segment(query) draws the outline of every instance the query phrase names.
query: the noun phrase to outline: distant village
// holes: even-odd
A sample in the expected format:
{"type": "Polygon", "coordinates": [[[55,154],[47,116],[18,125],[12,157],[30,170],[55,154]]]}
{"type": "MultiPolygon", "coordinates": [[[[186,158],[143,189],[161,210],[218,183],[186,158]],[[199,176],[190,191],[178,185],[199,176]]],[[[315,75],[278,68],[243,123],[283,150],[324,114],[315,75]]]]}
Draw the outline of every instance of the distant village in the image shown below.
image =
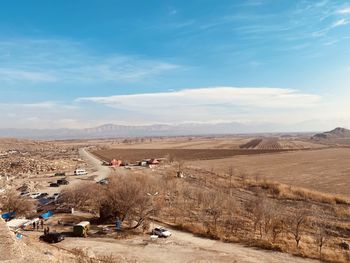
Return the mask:
{"type": "Polygon", "coordinates": [[[157,167],[160,163],[164,161],[164,158],[160,158],[156,159],[154,158],[150,158],[152,159],[144,159],[132,164],[126,161],[118,159],[113,159],[109,162],[104,161],[102,164],[106,166],[117,167],[142,167],[153,168],[157,167]]]}

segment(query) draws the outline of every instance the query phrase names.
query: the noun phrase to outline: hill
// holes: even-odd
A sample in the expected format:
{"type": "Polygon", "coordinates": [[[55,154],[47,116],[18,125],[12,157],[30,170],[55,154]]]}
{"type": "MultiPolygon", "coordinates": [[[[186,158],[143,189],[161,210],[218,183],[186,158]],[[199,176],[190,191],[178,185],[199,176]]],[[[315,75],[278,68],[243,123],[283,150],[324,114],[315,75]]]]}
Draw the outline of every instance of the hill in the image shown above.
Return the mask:
{"type": "Polygon", "coordinates": [[[338,127],[334,129],[333,130],[322,133],[315,134],[312,138],[314,140],[349,140],[350,143],[350,130],[349,130],[345,128],[338,127]]]}

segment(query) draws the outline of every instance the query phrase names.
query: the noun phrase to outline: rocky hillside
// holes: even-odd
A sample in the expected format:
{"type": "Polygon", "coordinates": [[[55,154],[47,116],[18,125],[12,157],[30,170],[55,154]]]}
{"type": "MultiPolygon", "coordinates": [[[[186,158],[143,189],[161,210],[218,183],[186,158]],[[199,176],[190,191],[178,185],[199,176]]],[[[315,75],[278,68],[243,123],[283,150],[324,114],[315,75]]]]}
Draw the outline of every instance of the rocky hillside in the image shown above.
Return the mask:
{"type": "Polygon", "coordinates": [[[349,139],[350,141],[350,130],[343,128],[339,127],[327,132],[316,134],[311,138],[317,140],[328,139],[349,139]]]}

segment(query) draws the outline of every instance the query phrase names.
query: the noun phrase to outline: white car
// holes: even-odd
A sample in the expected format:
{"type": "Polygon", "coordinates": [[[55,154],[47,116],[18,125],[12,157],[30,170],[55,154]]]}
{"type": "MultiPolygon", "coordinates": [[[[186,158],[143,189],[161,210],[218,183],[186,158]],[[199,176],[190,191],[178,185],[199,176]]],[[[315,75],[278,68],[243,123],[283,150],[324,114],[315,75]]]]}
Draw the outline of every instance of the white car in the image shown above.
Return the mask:
{"type": "Polygon", "coordinates": [[[158,228],[154,228],[152,232],[153,235],[157,235],[159,237],[169,237],[171,236],[171,232],[166,229],[161,227],[156,227],[158,228]]]}
{"type": "Polygon", "coordinates": [[[53,201],[57,201],[60,196],[60,193],[54,193],[52,196],[52,198],[55,200],[53,201]]]}
{"type": "Polygon", "coordinates": [[[30,198],[35,199],[41,196],[42,193],[32,193],[31,195],[30,193],[30,198]]]}
{"type": "Polygon", "coordinates": [[[86,170],[82,169],[77,169],[74,171],[74,175],[80,176],[81,175],[87,175],[87,174],[86,170]]]}

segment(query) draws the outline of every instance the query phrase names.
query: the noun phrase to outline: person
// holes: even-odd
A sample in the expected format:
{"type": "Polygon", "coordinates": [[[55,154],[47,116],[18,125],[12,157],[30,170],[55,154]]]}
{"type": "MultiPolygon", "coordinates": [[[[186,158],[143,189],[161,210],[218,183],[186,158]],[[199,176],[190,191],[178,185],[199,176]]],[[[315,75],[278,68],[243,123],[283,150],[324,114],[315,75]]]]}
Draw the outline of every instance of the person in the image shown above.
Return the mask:
{"type": "Polygon", "coordinates": [[[44,227],[44,220],[42,218],[40,222],[41,228],[42,230],[44,227]]]}
{"type": "Polygon", "coordinates": [[[34,231],[36,228],[36,223],[35,220],[32,224],[33,228],[34,231]]]}
{"type": "Polygon", "coordinates": [[[40,225],[38,224],[41,222],[37,222],[36,225],[37,230],[39,230],[40,225]]]}
{"type": "Polygon", "coordinates": [[[47,233],[47,228],[45,226],[44,230],[44,234],[46,237],[47,233]]]}

